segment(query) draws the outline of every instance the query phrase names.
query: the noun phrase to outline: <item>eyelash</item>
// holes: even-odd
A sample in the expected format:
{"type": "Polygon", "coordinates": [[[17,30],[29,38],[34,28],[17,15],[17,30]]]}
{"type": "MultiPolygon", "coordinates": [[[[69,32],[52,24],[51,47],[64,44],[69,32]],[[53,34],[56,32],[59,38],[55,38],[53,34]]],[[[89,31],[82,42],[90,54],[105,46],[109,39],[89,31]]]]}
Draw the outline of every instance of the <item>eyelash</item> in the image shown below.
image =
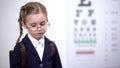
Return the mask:
{"type": "Polygon", "coordinates": [[[36,24],[31,24],[32,27],[36,27],[36,24]]]}
{"type": "MultiPolygon", "coordinates": [[[[36,23],[32,23],[31,25],[32,27],[36,27],[38,25],[36,23]]],[[[45,24],[45,22],[41,22],[40,25],[40,26],[44,26],[45,24]]]]}

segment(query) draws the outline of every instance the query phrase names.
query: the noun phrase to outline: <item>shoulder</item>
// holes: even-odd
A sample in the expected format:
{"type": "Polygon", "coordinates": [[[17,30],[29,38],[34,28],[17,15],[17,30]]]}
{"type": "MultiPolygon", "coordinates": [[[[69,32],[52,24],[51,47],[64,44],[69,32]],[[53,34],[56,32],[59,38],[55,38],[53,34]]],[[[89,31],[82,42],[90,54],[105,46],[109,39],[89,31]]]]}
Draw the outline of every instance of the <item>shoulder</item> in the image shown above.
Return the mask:
{"type": "Polygon", "coordinates": [[[55,45],[54,41],[52,40],[51,40],[45,36],[45,42],[48,43],[53,43],[55,45]]]}
{"type": "Polygon", "coordinates": [[[17,42],[14,48],[14,50],[18,49],[16,50],[20,49],[20,47],[18,43],[17,42]]]}
{"type": "Polygon", "coordinates": [[[55,42],[46,37],[45,38],[45,43],[48,44],[52,45],[53,47],[57,48],[55,42]]]}
{"type": "Polygon", "coordinates": [[[50,39],[45,36],[44,35],[45,42],[50,42],[50,39]]]}
{"type": "Polygon", "coordinates": [[[24,43],[22,41],[18,43],[17,42],[14,48],[14,51],[19,51],[21,47],[22,47],[24,46],[20,46],[24,43]]]}

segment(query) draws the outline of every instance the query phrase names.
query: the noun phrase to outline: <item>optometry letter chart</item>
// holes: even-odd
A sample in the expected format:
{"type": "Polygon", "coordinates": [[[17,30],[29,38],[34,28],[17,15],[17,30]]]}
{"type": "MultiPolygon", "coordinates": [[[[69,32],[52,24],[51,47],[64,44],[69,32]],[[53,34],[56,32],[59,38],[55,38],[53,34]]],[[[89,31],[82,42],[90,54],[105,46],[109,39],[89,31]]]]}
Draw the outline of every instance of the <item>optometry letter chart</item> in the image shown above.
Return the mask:
{"type": "Polygon", "coordinates": [[[67,38],[66,42],[67,50],[67,68],[120,68],[120,0],[67,0],[67,38]]]}

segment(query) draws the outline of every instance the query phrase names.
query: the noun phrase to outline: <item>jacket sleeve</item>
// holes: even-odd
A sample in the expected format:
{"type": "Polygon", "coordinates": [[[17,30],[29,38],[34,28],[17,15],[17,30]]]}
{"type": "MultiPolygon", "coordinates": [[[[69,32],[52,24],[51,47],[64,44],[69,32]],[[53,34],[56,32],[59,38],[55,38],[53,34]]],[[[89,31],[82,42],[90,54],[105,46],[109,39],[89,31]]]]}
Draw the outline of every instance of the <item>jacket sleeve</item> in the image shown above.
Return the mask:
{"type": "Polygon", "coordinates": [[[14,48],[13,53],[11,57],[11,59],[10,68],[20,68],[20,49],[19,45],[16,45],[14,48]]]}
{"type": "Polygon", "coordinates": [[[58,50],[55,44],[54,48],[55,46],[55,51],[53,63],[53,68],[62,68],[62,64],[61,61],[58,50]]]}

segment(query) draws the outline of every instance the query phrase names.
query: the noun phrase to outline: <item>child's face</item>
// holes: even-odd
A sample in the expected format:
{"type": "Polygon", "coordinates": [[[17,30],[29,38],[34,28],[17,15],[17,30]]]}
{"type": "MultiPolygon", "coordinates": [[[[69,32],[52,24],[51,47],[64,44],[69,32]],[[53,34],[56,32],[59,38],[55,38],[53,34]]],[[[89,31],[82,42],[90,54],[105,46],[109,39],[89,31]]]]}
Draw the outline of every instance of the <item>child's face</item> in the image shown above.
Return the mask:
{"type": "Polygon", "coordinates": [[[34,38],[38,40],[42,37],[43,37],[43,36],[46,31],[48,23],[46,18],[44,14],[42,13],[38,13],[40,14],[32,14],[27,16],[26,19],[25,27],[26,27],[30,35],[34,37],[34,38]]]}

